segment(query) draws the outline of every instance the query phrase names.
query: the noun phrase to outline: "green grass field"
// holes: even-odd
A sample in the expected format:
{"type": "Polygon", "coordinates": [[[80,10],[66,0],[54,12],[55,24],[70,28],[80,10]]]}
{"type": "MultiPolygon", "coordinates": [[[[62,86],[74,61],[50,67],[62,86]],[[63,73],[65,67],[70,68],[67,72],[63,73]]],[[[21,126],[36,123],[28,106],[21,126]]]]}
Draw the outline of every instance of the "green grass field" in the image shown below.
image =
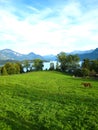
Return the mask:
{"type": "Polygon", "coordinates": [[[8,76],[0,76],[0,130],[98,130],[98,80],[77,78],[74,78],[70,76],[57,72],[41,71],[43,72],[35,72],[24,74],[8,76]],[[86,88],[81,85],[81,82],[89,82],[92,84],[92,88],[86,88]]]}

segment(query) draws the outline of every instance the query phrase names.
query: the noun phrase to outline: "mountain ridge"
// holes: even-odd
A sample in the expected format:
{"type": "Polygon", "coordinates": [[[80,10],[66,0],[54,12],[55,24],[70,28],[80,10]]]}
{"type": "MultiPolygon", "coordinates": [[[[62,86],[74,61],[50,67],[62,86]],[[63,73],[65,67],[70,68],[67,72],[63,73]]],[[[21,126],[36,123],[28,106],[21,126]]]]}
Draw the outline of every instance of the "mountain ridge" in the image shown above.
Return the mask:
{"type": "Polygon", "coordinates": [[[78,55],[80,58],[82,60],[87,58],[91,60],[98,59],[98,48],[95,49],[90,53],[78,54],[78,55]]]}
{"type": "MultiPolygon", "coordinates": [[[[27,60],[32,60],[38,58],[40,58],[42,60],[53,61],[57,60],[57,59],[56,55],[51,55],[53,54],[47,55],[42,56],[38,54],[36,54],[33,52],[31,52],[27,54],[22,54],[17,52],[10,49],[2,49],[4,50],[0,50],[0,60],[20,60],[18,61],[27,60]]],[[[86,58],[88,58],[92,60],[93,59],[98,59],[98,48],[95,48],[97,49],[93,49],[84,51],[78,51],[78,50],[68,53],[67,52],[67,56],[69,54],[77,54],[80,58],[80,60],[82,60],[86,58]]]]}

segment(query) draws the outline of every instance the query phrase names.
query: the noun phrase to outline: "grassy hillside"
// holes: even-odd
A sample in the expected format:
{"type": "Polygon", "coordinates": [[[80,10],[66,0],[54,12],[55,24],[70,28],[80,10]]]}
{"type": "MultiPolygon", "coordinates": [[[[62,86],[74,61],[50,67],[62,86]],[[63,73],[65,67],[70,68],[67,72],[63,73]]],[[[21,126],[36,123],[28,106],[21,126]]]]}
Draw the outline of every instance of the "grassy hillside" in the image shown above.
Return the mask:
{"type": "Polygon", "coordinates": [[[9,76],[0,76],[0,130],[98,130],[98,80],[83,79],[79,78],[75,78],[56,72],[50,72],[46,71],[48,72],[34,72],[26,74],[9,76]],[[81,82],[89,82],[92,84],[92,88],[86,88],[81,85],[81,82]]]}

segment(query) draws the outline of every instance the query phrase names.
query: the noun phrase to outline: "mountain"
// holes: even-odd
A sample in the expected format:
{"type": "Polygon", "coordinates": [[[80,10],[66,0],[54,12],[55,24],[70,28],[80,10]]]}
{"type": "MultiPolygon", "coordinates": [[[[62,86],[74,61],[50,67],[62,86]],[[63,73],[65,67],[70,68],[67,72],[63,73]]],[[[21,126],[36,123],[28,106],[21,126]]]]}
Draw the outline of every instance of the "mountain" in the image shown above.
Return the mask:
{"type": "MultiPolygon", "coordinates": [[[[87,54],[91,53],[95,50],[93,49],[89,50],[81,51],[77,50],[69,53],[66,53],[67,55],[72,54],[72,55],[76,54],[80,55],[79,56],[81,60],[81,56],[83,60],[84,59],[86,54],[87,54]],[[80,54],[85,54],[83,56],[80,54]]],[[[43,56],[45,60],[54,61],[58,60],[57,59],[56,55],[46,55],[44,56],[43,56]]]]}
{"type": "MultiPolygon", "coordinates": [[[[43,56],[36,54],[32,52],[28,54],[21,54],[12,50],[8,49],[3,49],[5,50],[0,50],[0,61],[4,61],[5,60],[9,61],[13,60],[11,61],[16,60],[20,60],[18,61],[27,60],[32,60],[38,58],[43,60],[52,61],[56,61],[57,59],[56,55],[47,55],[43,56]]],[[[77,54],[80,58],[80,60],[82,60],[86,58],[91,59],[91,60],[94,59],[98,59],[98,48],[97,48],[94,50],[80,51],[75,51],[67,54],[77,54]]]]}
{"type": "Polygon", "coordinates": [[[90,49],[92,50],[88,50],[82,51],[78,50],[68,53],[71,54],[81,54],[90,53],[94,51],[94,49],[90,49]]]}
{"type": "Polygon", "coordinates": [[[40,55],[36,54],[32,52],[30,53],[26,55],[25,54],[25,58],[30,60],[38,58],[43,60],[44,58],[40,55]]]}
{"type": "Polygon", "coordinates": [[[3,49],[5,50],[1,50],[0,53],[0,60],[10,60],[8,59],[13,60],[18,60],[18,57],[21,57],[23,55],[19,53],[9,49],[3,49]]]}
{"type": "Polygon", "coordinates": [[[51,61],[56,61],[57,59],[57,57],[56,56],[51,54],[52,55],[47,55],[43,56],[44,60],[51,61]]]}
{"type": "Polygon", "coordinates": [[[92,60],[97,59],[98,59],[98,48],[96,48],[96,49],[88,53],[80,54],[77,55],[80,57],[80,60],[86,59],[87,58],[92,60]]]}
{"type": "Polygon", "coordinates": [[[5,50],[0,50],[0,60],[20,60],[18,61],[23,60],[32,60],[38,58],[43,59],[43,57],[32,52],[26,55],[27,54],[21,54],[12,50],[8,49],[3,49],[5,50]]]}

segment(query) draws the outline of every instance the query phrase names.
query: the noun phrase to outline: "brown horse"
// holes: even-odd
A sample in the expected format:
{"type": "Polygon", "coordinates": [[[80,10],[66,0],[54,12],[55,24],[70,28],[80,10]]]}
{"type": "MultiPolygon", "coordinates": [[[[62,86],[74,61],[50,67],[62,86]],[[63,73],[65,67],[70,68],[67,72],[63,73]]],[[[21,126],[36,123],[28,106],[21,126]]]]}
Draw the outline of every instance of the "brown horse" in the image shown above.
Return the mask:
{"type": "Polygon", "coordinates": [[[81,85],[83,85],[85,87],[92,87],[91,84],[92,83],[81,83],[81,85]]]}

